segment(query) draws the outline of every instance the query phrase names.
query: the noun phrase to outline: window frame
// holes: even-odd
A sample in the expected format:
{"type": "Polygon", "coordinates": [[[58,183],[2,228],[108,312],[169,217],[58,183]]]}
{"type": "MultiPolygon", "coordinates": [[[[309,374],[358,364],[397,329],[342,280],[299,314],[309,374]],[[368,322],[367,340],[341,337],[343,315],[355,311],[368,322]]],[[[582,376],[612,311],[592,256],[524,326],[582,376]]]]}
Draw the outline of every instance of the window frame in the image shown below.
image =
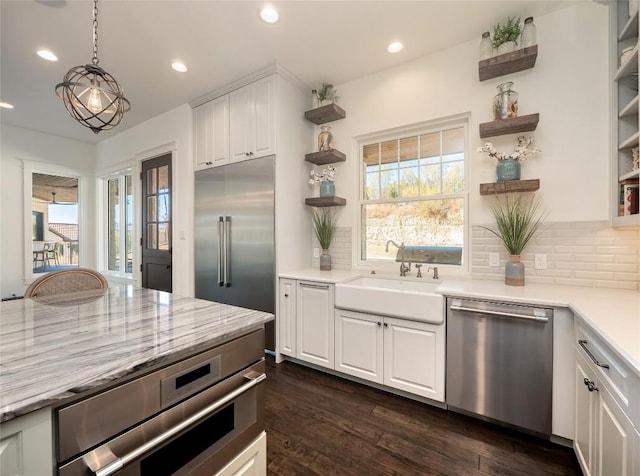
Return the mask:
{"type": "Polygon", "coordinates": [[[105,276],[119,278],[127,281],[136,279],[136,264],[138,260],[136,243],[138,239],[137,229],[136,200],[136,172],[133,167],[128,167],[100,177],[102,184],[102,192],[99,204],[100,215],[102,216],[99,241],[101,252],[101,271],[105,276]],[[120,233],[119,241],[120,259],[120,270],[109,270],[109,182],[117,179],[119,190],[119,214],[121,218],[121,227],[124,222],[126,228],[127,209],[126,196],[126,180],[127,176],[131,177],[131,219],[132,223],[131,238],[132,267],[130,272],[126,272],[126,233],[120,233]]]}
{"type": "MultiPolygon", "coordinates": [[[[467,113],[448,117],[366,134],[354,138],[355,146],[357,153],[357,173],[358,187],[356,204],[354,212],[355,233],[353,233],[353,249],[352,254],[356,269],[360,269],[368,273],[372,271],[399,275],[399,263],[394,261],[380,260],[362,260],[363,231],[362,208],[364,204],[387,203],[399,203],[411,201],[434,200],[451,198],[463,200],[463,242],[462,261],[461,265],[436,264],[440,271],[448,275],[455,275],[468,274],[470,267],[469,258],[470,254],[469,225],[469,157],[470,153],[469,146],[470,113],[467,113]],[[417,135],[424,135],[462,127],[464,136],[463,185],[463,191],[451,194],[440,194],[423,197],[404,197],[384,199],[364,200],[365,182],[363,162],[363,148],[367,145],[405,138],[417,135]]],[[[409,276],[415,276],[415,268],[412,266],[409,276]]],[[[424,268],[423,273],[424,278],[429,277],[424,268]]]]}

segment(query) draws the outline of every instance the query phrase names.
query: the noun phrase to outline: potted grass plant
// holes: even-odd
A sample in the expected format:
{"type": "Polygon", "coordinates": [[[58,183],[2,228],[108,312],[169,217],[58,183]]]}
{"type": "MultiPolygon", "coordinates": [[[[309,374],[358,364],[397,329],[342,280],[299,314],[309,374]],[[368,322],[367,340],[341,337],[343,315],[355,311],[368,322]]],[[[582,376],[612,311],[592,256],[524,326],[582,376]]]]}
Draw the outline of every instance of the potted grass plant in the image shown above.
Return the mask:
{"type": "Polygon", "coordinates": [[[493,47],[497,49],[498,56],[515,50],[522,30],[520,23],[520,16],[516,19],[513,17],[509,17],[506,23],[502,24],[498,23],[494,26],[493,37],[492,39],[493,47]]]}
{"type": "Polygon", "coordinates": [[[505,266],[505,284],[513,286],[524,286],[525,282],[524,271],[524,265],[520,260],[521,253],[539,232],[547,213],[540,211],[540,200],[532,196],[527,196],[520,194],[508,194],[503,198],[496,197],[496,202],[492,208],[492,212],[496,222],[496,229],[485,226],[479,226],[498,237],[510,255],[510,259],[505,266]]]}
{"type": "Polygon", "coordinates": [[[322,254],[320,257],[320,270],[325,271],[331,271],[331,256],[329,252],[329,248],[335,233],[337,221],[333,212],[330,208],[323,208],[319,210],[314,209],[313,214],[313,226],[316,237],[322,248],[322,254]]]}

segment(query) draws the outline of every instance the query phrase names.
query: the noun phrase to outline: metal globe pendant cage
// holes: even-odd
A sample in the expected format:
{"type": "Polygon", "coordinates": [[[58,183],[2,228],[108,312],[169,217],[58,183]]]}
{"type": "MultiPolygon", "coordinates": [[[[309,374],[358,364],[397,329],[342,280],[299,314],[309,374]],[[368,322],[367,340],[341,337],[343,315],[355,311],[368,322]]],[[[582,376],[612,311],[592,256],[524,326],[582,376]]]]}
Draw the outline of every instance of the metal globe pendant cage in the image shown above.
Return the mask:
{"type": "Polygon", "coordinates": [[[97,0],[94,0],[93,21],[93,57],[91,65],[77,66],[70,69],[64,77],[62,82],[56,85],[56,94],[63,100],[65,107],[71,116],[83,125],[89,128],[96,134],[103,130],[112,129],[120,123],[125,113],[130,110],[130,103],[125,97],[121,88],[113,76],[98,66],[97,47],[97,0]]]}

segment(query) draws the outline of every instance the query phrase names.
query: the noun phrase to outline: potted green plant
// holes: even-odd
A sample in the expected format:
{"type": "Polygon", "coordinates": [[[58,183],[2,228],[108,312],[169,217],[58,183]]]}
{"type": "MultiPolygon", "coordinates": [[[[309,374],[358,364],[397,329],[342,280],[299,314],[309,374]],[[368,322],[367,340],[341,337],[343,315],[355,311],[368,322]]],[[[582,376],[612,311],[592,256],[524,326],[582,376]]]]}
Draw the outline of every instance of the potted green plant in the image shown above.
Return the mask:
{"type": "Polygon", "coordinates": [[[312,92],[315,96],[318,102],[318,106],[322,106],[328,102],[336,102],[340,98],[336,94],[338,90],[335,90],[333,85],[329,83],[323,82],[321,88],[312,90],[312,92]]]}
{"type": "Polygon", "coordinates": [[[522,30],[520,23],[520,16],[517,20],[513,17],[509,17],[506,23],[502,25],[498,22],[494,27],[492,42],[494,48],[497,48],[498,55],[513,51],[516,50],[515,49],[522,30]]]}
{"type": "Polygon", "coordinates": [[[331,256],[329,253],[329,248],[335,232],[337,222],[334,214],[330,208],[323,208],[319,210],[314,209],[313,214],[313,226],[316,237],[322,248],[322,254],[320,257],[320,270],[331,271],[331,256]]]}
{"type": "Polygon", "coordinates": [[[515,194],[507,194],[503,200],[496,196],[496,202],[492,208],[492,212],[496,222],[496,229],[485,226],[478,226],[497,236],[503,244],[510,255],[510,259],[505,266],[505,285],[521,286],[525,285],[524,265],[520,260],[521,253],[531,241],[539,232],[547,213],[540,212],[540,200],[535,197],[515,194]]]}

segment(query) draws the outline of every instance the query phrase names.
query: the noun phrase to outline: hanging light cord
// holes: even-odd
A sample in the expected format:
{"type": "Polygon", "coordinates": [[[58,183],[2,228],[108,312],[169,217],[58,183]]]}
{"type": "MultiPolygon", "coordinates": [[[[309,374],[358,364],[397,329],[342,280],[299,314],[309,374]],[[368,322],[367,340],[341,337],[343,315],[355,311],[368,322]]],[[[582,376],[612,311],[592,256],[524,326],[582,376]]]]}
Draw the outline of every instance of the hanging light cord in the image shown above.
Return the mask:
{"type": "Polygon", "coordinates": [[[98,15],[98,11],[97,0],[94,0],[93,19],[93,52],[92,65],[97,66],[99,62],[98,55],[98,21],[97,19],[98,15]]]}

